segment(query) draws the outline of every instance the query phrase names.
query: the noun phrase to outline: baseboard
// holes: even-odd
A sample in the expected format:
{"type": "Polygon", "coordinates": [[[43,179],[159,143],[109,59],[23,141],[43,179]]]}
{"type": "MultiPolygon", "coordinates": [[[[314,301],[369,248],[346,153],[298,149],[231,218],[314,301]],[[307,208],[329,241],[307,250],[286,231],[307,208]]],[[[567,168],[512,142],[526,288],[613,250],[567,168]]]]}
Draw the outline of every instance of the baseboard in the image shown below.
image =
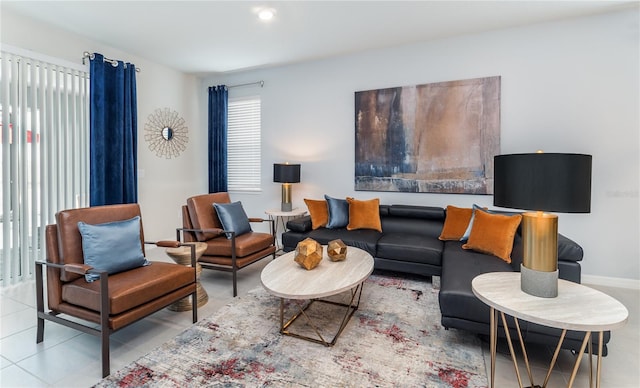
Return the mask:
{"type": "Polygon", "coordinates": [[[640,290],[640,280],[635,279],[621,278],[611,277],[592,275],[582,275],[581,279],[581,283],[585,284],[589,284],[621,288],[640,290]]]}

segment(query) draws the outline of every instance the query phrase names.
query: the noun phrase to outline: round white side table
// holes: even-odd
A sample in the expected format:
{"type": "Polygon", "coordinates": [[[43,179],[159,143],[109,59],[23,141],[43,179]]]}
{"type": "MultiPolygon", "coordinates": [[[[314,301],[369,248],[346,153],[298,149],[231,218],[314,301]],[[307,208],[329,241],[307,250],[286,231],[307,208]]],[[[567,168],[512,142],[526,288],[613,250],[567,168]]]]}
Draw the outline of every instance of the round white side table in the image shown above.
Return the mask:
{"type": "MultiPolygon", "coordinates": [[[[546,387],[567,330],[573,330],[585,332],[581,348],[576,355],[576,361],[568,385],[572,386],[582,357],[588,344],[590,366],[592,362],[591,351],[591,333],[597,333],[599,338],[596,378],[596,387],[600,386],[603,337],[604,331],[616,329],[625,325],[628,319],[628,310],[624,305],[612,297],[599,291],[580,284],[560,279],[558,281],[558,296],[554,298],[545,298],[529,295],[521,290],[519,272],[495,272],[479,275],[472,280],[472,290],[477,297],[491,308],[490,324],[491,328],[491,387],[494,387],[498,313],[500,314],[520,388],[522,384],[505,315],[510,315],[514,318],[531,386],[536,386],[533,381],[529,363],[518,321],[518,319],[563,330],[542,387],[546,387]]],[[[590,369],[590,387],[593,374],[590,369]]]]}
{"type": "Polygon", "coordinates": [[[276,246],[278,252],[282,249],[282,245],[280,242],[280,237],[282,233],[286,231],[286,223],[291,219],[303,216],[308,212],[303,209],[299,208],[295,208],[290,211],[282,211],[279,209],[269,209],[265,211],[269,218],[269,219],[274,221],[274,233],[276,237],[276,246]]]}

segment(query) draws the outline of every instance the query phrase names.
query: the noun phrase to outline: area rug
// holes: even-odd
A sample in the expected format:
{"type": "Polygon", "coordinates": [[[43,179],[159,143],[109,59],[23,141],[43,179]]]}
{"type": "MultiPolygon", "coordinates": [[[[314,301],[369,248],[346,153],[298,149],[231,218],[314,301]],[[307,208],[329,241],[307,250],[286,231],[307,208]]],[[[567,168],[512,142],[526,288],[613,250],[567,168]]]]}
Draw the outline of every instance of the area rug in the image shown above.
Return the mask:
{"type": "MultiPolygon", "coordinates": [[[[333,348],[279,334],[279,299],[266,293],[262,287],[254,289],[246,296],[237,298],[208,318],[202,320],[173,339],[98,383],[96,387],[196,387],[203,386],[226,387],[453,387],[487,387],[487,379],[480,341],[474,335],[456,330],[445,330],[441,326],[436,289],[428,281],[373,274],[364,284],[360,305],[333,348]]],[[[330,340],[343,314],[336,306],[322,303],[313,305],[307,312],[330,340]]],[[[304,319],[298,319],[290,329],[313,334],[304,319]]],[[[286,303],[287,313],[295,311],[296,301],[286,303]]]]}

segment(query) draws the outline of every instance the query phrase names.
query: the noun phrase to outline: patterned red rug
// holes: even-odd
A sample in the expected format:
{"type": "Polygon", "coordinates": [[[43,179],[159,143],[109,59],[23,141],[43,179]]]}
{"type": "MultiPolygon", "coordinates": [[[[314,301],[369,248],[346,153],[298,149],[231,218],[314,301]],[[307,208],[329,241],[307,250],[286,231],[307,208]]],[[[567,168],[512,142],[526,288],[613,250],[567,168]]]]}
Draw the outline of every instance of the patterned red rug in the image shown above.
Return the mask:
{"type": "MultiPolygon", "coordinates": [[[[173,339],[98,383],[97,387],[149,386],[176,387],[214,386],[235,387],[360,387],[364,386],[441,387],[487,387],[487,380],[480,342],[474,335],[455,330],[445,330],[441,326],[436,289],[429,282],[373,274],[365,283],[360,306],[333,348],[279,334],[279,299],[268,294],[260,287],[222,308],[212,316],[201,321],[173,339]]],[[[342,314],[334,305],[316,303],[307,311],[326,333],[334,333],[342,314]]],[[[299,319],[294,330],[305,331],[304,320],[299,319]]]]}

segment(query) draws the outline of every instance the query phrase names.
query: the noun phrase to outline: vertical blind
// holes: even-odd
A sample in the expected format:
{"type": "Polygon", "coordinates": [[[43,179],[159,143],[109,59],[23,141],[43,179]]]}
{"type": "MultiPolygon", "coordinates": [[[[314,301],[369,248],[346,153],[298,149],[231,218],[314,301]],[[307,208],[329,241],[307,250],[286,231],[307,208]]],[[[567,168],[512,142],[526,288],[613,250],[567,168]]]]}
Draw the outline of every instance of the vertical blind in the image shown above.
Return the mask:
{"type": "Polygon", "coordinates": [[[0,285],[3,287],[33,278],[34,260],[44,259],[44,230],[46,225],[54,222],[55,212],[67,208],[87,206],[88,202],[89,76],[88,71],[81,67],[68,66],[7,51],[2,48],[0,66],[0,109],[2,118],[1,129],[1,170],[2,178],[0,220],[1,235],[0,248],[0,285]]]}
{"type": "Polygon", "coordinates": [[[261,169],[261,100],[259,96],[230,99],[228,103],[227,155],[228,191],[260,191],[261,169]]]}

